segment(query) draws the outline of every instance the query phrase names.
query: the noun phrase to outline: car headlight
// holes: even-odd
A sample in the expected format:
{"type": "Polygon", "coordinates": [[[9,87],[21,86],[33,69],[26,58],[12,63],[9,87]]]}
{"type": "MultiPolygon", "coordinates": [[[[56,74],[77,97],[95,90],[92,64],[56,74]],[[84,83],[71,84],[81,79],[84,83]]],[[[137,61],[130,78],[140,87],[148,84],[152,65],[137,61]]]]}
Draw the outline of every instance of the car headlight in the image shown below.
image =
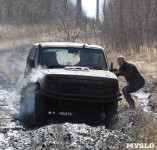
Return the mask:
{"type": "Polygon", "coordinates": [[[54,90],[58,89],[57,88],[57,84],[56,83],[53,83],[49,84],[49,89],[54,90]]]}

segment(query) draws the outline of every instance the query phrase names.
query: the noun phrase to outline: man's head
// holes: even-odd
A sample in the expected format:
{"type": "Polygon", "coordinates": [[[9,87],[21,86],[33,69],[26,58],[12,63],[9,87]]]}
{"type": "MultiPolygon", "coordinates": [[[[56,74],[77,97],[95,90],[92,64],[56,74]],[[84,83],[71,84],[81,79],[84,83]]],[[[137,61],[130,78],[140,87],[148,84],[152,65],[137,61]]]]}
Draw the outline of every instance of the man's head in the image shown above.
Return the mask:
{"type": "Polygon", "coordinates": [[[117,59],[117,63],[118,63],[121,68],[125,62],[126,62],[124,57],[123,56],[119,56],[117,59]]]}

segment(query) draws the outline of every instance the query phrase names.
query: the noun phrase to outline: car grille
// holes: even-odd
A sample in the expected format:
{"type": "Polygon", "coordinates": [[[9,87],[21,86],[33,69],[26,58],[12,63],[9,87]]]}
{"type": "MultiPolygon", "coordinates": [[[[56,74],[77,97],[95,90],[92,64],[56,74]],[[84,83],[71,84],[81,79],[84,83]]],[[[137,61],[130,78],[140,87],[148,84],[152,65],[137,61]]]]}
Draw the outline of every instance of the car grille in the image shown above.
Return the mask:
{"type": "Polygon", "coordinates": [[[59,89],[60,92],[62,93],[77,94],[85,94],[83,95],[87,94],[88,96],[88,94],[93,95],[103,95],[105,94],[104,87],[103,85],[85,84],[68,83],[67,83],[61,83],[59,89]]]}

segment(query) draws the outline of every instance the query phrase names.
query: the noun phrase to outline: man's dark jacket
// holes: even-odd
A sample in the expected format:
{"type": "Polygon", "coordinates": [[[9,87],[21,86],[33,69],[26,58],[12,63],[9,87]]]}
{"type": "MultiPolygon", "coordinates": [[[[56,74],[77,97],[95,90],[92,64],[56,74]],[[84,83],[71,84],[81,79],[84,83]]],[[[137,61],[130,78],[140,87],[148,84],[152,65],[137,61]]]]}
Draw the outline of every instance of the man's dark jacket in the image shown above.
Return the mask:
{"type": "Polygon", "coordinates": [[[132,63],[125,62],[122,67],[119,68],[120,73],[121,71],[120,75],[125,77],[126,80],[128,84],[132,86],[137,90],[138,90],[144,86],[145,85],[145,81],[143,77],[138,71],[135,65],[131,64],[132,63]]]}

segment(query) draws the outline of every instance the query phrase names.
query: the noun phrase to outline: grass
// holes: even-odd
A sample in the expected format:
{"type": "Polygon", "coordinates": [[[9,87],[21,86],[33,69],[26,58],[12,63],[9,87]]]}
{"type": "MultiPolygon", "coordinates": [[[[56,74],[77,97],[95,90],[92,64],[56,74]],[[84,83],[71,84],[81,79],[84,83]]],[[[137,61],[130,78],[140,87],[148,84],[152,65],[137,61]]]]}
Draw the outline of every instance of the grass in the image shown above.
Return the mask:
{"type": "Polygon", "coordinates": [[[143,122],[137,126],[134,127],[133,130],[136,134],[135,134],[133,143],[148,143],[146,144],[154,143],[155,147],[154,150],[156,150],[157,148],[157,123],[155,122],[143,122]]]}
{"type": "Polygon", "coordinates": [[[47,41],[54,41],[60,38],[60,34],[58,34],[57,30],[53,27],[49,25],[30,25],[26,26],[22,26],[18,27],[10,26],[0,26],[0,35],[1,45],[0,50],[10,49],[11,48],[19,46],[23,44],[33,44],[38,42],[47,41]]]}

